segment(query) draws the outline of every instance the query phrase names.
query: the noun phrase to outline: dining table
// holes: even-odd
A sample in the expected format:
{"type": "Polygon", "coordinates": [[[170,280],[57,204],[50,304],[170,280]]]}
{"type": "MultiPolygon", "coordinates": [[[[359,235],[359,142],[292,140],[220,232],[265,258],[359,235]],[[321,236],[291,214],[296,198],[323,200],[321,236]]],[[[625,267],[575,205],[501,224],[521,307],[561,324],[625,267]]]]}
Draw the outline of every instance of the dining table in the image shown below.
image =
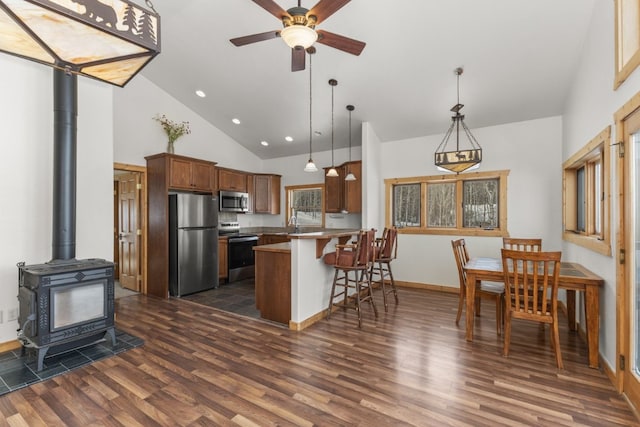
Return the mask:
{"type": "MultiPolygon", "coordinates": [[[[566,304],[569,330],[576,331],[575,295],[576,291],[584,293],[584,300],[587,342],[588,348],[588,363],[590,368],[599,368],[599,294],[600,288],[604,283],[604,279],[578,263],[562,261],[560,269],[558,288],[566,290],[566,304]]],[[[474,306],[476,286],[470,285],[481,281],[504,282],[502,258],[479,257],[470,259],[464,267],[468,285],[466,289],[466,313],[474,313],[474,306]]],[[[473,341],[474,316],[466,315],[466,341],[473,341]]]]}

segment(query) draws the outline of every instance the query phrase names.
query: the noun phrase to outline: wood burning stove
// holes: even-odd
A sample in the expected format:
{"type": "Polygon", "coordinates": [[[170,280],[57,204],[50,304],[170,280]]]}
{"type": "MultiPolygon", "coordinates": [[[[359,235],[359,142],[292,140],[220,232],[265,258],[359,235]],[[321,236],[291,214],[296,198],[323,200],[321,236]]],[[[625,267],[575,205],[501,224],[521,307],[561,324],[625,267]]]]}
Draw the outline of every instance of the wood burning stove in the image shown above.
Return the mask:
{"type": "Polygon", "coordinates": [[[19,264],[19,290],[18,297],[20,305],[18,337],[24,348],[35,348],[37,352],[37,370],[42,371],[44,358],[49,352],[58,353],[90,344],[109,336],[114,346],[116,342],[114,324],[114,264],[101,259],[88,259],[25,266],[23,262],[19,264]]]}
{"type": "Polygon", "coordinates": [[[24,353],[28,348],[37,349],[37,370],[42,371],[45,356],[83,347],[110,336],[112,344],[116,344],[114,325],[114,263],[99,259],[75,260],[76,157],[77,101],[77,75],[56,69],[54,73],[54,144],[52,260],[47,263],[27,266],[19,262],[19,321],[18,338],[22,344],[24,353]]]}

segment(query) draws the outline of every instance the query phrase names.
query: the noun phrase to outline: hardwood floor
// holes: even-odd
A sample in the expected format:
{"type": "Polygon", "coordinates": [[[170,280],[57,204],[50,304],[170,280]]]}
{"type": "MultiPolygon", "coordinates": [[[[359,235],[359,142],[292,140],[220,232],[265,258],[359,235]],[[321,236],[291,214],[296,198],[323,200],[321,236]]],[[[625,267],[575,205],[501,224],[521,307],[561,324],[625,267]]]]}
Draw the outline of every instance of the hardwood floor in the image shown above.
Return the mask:
{"type": "MultiPolygon", "coordinates": [[[[640,426],[629,406],[602,372],[588,368],[585,343],[562,322],[561,341],[565,370],[557,371],[547,335],[536,325],[514,322],[510,357],[501,357],[502,340],[495,333],[495,313],[490,303],[483,304],[473,343],[465,342],[464,329],[455,326],[457,295],[400,288],[400,305],[392,306],[375,321],[369,307],[363,307],[363,328],[358,330],[355,312],[338,312],[300,332],[179,299],[162,300],[138,295],[117,300],[117,327],[146,341],[143,346],[0,398],[0,426],[209,426],[287,426],[337,426],[352,425],[375,426],[552,426],[640,426]]],[[[378,291],[375,299],[382,309],[382,298],[378,291]]]]}

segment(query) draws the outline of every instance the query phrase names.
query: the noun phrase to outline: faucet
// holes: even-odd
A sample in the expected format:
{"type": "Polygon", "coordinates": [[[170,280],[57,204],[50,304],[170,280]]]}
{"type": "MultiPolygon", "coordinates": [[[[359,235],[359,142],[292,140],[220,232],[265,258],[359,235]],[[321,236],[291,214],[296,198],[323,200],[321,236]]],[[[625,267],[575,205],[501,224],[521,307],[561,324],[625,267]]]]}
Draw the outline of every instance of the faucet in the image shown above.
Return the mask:
{"type": "Polygon", "coordinates": [[[294,232],[298,233],[298,222],[296,213],[294,208],[292,208],[292,214],[289,220],[288,226],[294,225],[294,232]]]}

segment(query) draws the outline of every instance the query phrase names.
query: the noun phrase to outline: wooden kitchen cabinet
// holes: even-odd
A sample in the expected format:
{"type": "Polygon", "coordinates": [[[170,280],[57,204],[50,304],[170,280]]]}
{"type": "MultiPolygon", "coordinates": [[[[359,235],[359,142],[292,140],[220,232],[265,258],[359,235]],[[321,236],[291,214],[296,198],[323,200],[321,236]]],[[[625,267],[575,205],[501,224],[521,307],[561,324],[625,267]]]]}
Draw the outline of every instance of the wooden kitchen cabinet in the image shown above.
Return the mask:
{"type": "Polygon", "coordinates": [[[145,157],[147,165],[148,199],[147,268],[148,279],[147,294],[167,299],[169,295],[169,215],[168,196],[169,192],[177,190],[194,192],[206,194],[212,194],[214,172],[216,163],[199,159],[165,153],[145,157]]]}
{"type": "Polygon", "coordinates": [[[344,163],[344,177],[350,172],[358,178],[354,181],[343,181],[344,185],[343,190],[343,209],[350,213],[360,213],[362,210],[362,165],[361,161],[357,161],[353,162],[344,163]]]}
{"type": "Polygon", "coordinates": [[[228,280],[228,236],[220,236],[218,242],[218,257],[219,273],[218,277],[220,282],[228,280]]]}
{"type": "Polygon", "coordinates": [[[253,193],[253,213],[280,214],[280,202],[281,176],[279,175],[267,174],[255,174],[253,177],[253,193]]]}
{"type": "Polygon", "coordinates": [[[262,318],[288,325],[291,318],[291,254],[290,245],[285,242],[279,245],[261,246],[255,246],[255,293],[256,307],[260,312],[262,318]]]}
{"type": "Polygon", "coordinates": [[[212,178],[214,171],[214,166],[209,162],[180,157],[173,156],[169,158],[169,187],[173,189],[188,190],[209,192],[213,191],[212,178]]]}
{"type": "Polygon", "coordinates": [[[218,189],[221,190],[233,191],[242,192],[247,192],[247,173],[230,169],[221,168],[217,168],[217,175],[218,189]]]}
{"type": "Polygon", "coordinates": [[[359,213],[362,209],[362,193],[361,188],[362,182],[361,169],[361,161],[356,161],[352,162],[348,162],[336,167],[339,177],[327,177],[326,172],[330,168],[325,168],[325,212],[330,213],[338,213],[344,211],[351,213],[359,213]],[[358,178],[354,181],[345,181],[344,179],[348,172],[352,173],[358,178]]]}
{"type": "Polygon", "coordinates": [[[278,234],[273,234],[265,233],[259,236],[259,245],[264,245],[280,243],[290,242],[291,239],[288,235],[280,233],[278,234]]]}

